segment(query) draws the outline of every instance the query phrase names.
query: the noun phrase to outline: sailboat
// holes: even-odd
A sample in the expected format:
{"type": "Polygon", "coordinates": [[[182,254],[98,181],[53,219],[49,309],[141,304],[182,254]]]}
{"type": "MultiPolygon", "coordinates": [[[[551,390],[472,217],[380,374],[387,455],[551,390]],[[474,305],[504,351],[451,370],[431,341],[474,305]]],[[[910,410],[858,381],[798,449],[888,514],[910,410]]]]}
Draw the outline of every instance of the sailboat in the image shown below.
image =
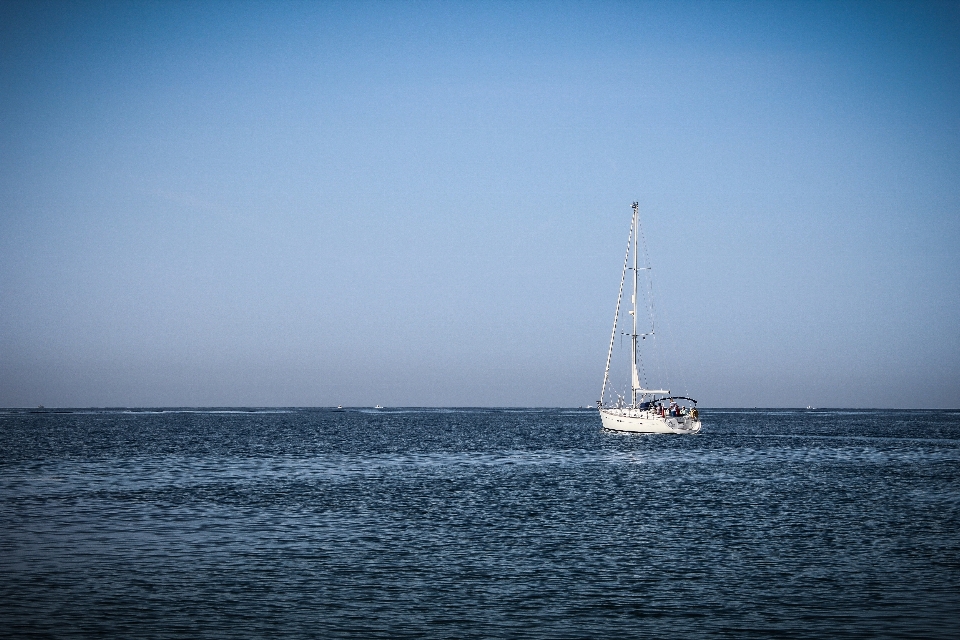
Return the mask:
{"type": "Polygon", "coordinates": [[[600,399],[597,403],[603,427],[611,430],[642,433],[661,433],[690,434],[699,432],[702,426],[695,400],[685,396],[672,395],[668,389],[647,388],[646,384],[641,384],[641,378],[646,382],[646,376],[640,376],[638,365],[642,360],[638,340],[647,344],[653,342],[656,335],[653,310],[649,260],[644,242],[644,265],[640,267],[639,258],[641,232],[638,201],[632,204],[633,214],[606,364],[600,399]],[[615,394],[615,398],[607,399],[606,395],[610,382],[610,372],[627,270],[632,271],[632,310],[628,311],[631,318],[621,332],[631,338],[630,377],[630,394],[615,394]],[[647,283],[646,294],[649,326],[638,334],[638,315],[639,271],[644,271],[647,283]],[[629,267],[631,254],[634,263],[629,267]]]}

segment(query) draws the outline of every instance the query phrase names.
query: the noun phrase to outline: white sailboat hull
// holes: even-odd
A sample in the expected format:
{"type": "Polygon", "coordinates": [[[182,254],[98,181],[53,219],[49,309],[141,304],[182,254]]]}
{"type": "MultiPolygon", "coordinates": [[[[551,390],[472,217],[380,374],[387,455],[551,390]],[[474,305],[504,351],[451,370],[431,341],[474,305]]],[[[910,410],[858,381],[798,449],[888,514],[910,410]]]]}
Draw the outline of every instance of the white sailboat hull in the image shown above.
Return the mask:
{"type": "Polygon", "coordinates": [[[651,411],[624,408],[626,409],[600,409],[600,415],[603,427],[610,430],[641,433],[689,434],[699,432],[701,428],[701,422],[689,416],[661,416],[651,411]]]}

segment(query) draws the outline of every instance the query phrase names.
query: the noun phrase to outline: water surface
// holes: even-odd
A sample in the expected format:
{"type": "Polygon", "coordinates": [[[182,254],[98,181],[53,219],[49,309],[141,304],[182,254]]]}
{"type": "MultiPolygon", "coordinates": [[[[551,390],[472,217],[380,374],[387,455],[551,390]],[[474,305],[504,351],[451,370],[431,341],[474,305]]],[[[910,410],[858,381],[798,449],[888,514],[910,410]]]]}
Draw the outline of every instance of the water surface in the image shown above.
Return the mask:
{"type": "Polygon", "coordinates": [[[694,436],[645,436],[601,431],[596,411],[562,410],[77,410],[65,412],[0,411],[0,634],[30,637],[115,635],[145,637],[631,637],[956,637],[960,616],[960,412],[704,410],[702,434],[694,436]]]}

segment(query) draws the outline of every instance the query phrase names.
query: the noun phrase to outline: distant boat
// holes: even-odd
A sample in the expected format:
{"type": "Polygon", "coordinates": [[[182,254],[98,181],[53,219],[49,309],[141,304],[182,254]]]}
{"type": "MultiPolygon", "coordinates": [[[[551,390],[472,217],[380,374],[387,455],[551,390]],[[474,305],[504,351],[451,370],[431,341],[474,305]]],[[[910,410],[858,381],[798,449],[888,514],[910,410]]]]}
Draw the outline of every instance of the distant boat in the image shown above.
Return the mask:
{"type": "Polygon", "coordinates": [[[378,410],[383,409],[383,406],[377,404],[374,408],[378,410]]]}
{"type": "Polygon", "coordinates": [[[652,301],[648,300],[649,327],[642,333],[638,333],[638,276],[640,269],[646,272],[647,295],[652,296],[651,272],[645,246],[645,266],[640,268],[638,256],[640,248],[638,240],[641,236],[638,201],[632,204],[633,215],[611,336],[600,399],[597,403],[603,427],[611,430],[644,433],[665,433],[688,434],[699,432],[702,426],[695,400],[684,396],[671,396],[669,390],[642,387],[638,370],[639,350],[638,339],[655,338],[655,329],[652,301]],[[632,271],[633,294],[632,299],[632,327],[629,334],[632,348],[630,361],[631,381],[629,398],[619,395],[608,405],[603,404],[607,389],[625,279],[628,268],[632,271]],[[633,267],[628,267],[631,253],[633,258],[633,267]]]}
{"type": "Polygon", "coordinates": [[[343,405],[338,405],[334,411],[337,412],[343,412],[345,411],[342,406],[343,405]]]}

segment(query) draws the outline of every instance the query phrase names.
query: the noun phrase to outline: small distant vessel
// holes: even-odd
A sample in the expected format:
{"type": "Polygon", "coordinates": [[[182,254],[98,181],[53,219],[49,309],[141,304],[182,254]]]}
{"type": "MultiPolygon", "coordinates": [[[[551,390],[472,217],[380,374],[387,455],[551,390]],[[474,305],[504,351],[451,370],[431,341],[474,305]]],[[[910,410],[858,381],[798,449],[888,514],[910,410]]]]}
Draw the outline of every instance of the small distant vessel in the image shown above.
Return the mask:
{"type": "Polygon", "coordinates": [[[378,404],[374,407],[374,408],[378,410],[383,409],[384,407],[378,404]]]}
{"type": "Polygon", "coordinates": [[[343,412],[345,411],[342,406],[343,405],[338,405],[334,411],[337,412],[343,412]]]}
{"type": "Polygon", "coordinates": [[[655,336],[649,260],[644,243],[644,267],[639,266],[640,235],[639,202],[633,202],[633,214],[608,353],[600,399],[597,403],[603,427],[611,430],[644,433],[663,433],[690,434],[699,432],[702,426],[695,400],[684,396],[671,396],[668,389],[644,388],[638,370],[639,351],[638,338],[645,340],[655,336]],[[633,308],[629,313],[632,317],[632,327],[629,334],[632,348],[630,362],[631,374],[629,398],[620,395],[608,406],[603,403],[607,389],[625,279],[628,269],[632,271],[633,290],[632,301],[633,308]],[[642,333],[638,333],[638,275],[641,270],[646,271],[648,312],[650,321],[649,327],[642,333]],[[628,267],[631,253],[633,258],[633,267],[628,267]]]}

